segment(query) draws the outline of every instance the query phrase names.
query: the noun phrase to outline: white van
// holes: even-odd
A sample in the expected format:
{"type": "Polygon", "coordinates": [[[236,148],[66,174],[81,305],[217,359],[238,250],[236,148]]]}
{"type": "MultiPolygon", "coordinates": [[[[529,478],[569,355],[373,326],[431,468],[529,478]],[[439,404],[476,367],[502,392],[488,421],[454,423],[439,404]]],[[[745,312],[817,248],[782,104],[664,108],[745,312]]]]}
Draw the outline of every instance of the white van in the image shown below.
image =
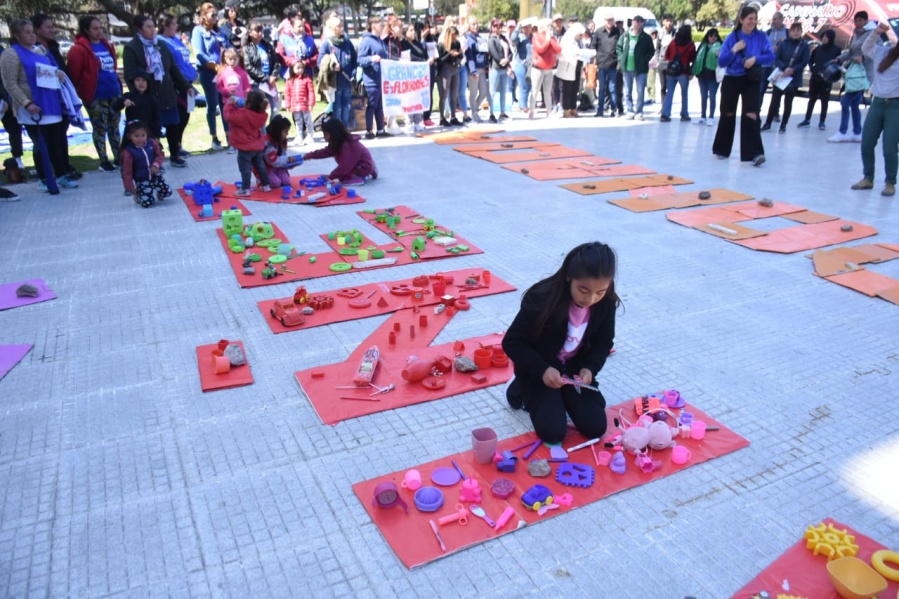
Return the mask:
{"type": "Polygon", "coordinates": [[[593,19],[597,29],[604,26],[606,16],[610,14],[614,17],[616,22],[623,21],[625,29],[629,28],[633,18],[638,15],[644,17],[644,31],[650,33],[659,28],[659,24],[654,14],[649,10],[645,8],[635,7],[603,7],[601,6],[596,9],[593,19]]]}

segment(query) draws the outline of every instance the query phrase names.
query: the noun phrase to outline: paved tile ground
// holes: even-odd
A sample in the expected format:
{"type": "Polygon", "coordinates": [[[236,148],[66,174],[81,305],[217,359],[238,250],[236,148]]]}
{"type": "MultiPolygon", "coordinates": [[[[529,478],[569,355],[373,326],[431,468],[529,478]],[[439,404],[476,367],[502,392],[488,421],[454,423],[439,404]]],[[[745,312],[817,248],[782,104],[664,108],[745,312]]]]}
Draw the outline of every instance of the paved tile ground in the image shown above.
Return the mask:
{"type": "MultiPolygon", "coordinates": [[[[460,231],[487,253],[443,263],[447,268],[486,267],[523,289],[557,267],[563,254],[577,243],[598,238],[612,244],[620,257],[621,308],[616,349],[599,380],[610,402],[671,387],[752,441],[748,448],[409,572],[399,563],[349,488],[355,482],[464,450],[470,429],[489,424],[503,437],[528,430],[526,416],[508,410],[498,387],[324,427],[292,378],[293,371],[342,359],[382,321],[374,318],[274,337],[264,323],[255,301],[289,293],[293,286],[239,290],[210,223],[194,224],[177,198],[146,211],[123,199],[116,175],[87,173],[80,188],[53,198],[28,192],[18,204],[1,204],[2,282],[42,276],[60,299],[0,313],[0,344],[34,343],[35,348],[0,384],[0,597],[72,596],[273,597],[497,596],[727,597],[793,543],[807,525],[831,515],[893,548],[899,547],[899,493],[895,475],[899,449],[899,424],[890,414],[899,384],[899,307],[817,279],[807,256],[758,253],[666,221],[663,212],[635,214],[605,203],[608,196],[583,197],[424,141],[401,139],[371,145],[383,178],[363,189],[370,208],[406,203],[460,231]],[[250,387],[202,394],[193,349],[221,338],[243,339],[257,383],[250,387]]],[[[794,129],[765,135],[768,163],[761,169],[711,158],[714,129],[687,124],[591,119],[511,122],[507,128],[694,180],[693,190],[719,186],[786,201],[873,225],[881,231],[874,241],[899,242],[898,201],[848,189],[861,173],[858,145],[823,143],[835,129],[833,114],[828,132],[794,129]]],[[[353,206],[321,209],[249,203],[256,219],[272,219],[304,250],[319,251],[318,233],[357,224],[353,206]]],[[[515,315],[520,292],[480,299],[440,335],[438,342],[504,329],[515,315]]],[[[173,185],[203,177],[232,179],[236,172],[234,156],[192,157],[189,168],[167,173],[173,185]]],[[[432,272],[432,265],[418,264],[392,269],[309,281],[311,291],[432,272]]],[[[885,263],[872,270],[899,278],[899,263],[885,263]]]]}

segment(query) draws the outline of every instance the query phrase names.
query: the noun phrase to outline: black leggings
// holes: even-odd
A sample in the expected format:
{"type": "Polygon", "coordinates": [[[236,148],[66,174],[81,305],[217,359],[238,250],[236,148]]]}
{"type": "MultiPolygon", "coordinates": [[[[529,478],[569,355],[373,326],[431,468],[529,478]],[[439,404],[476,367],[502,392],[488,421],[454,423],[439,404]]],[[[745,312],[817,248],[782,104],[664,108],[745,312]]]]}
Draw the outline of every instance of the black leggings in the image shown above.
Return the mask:
{"type": "Polygon", "coordinates": [[[41,180],[45,180],[46,176],[37,143],[39,129],[43,140],[43,147],[49,154],[50,159],[56,178],[66,175],[68,171],[68,146],[66,136],[68,123],[64,120],[57,123],[45,125],[26,125],[26,131],[34,144],[33,157],[38,176],[41,180]]]}
{"type": "Polygon", "coordinates": [[[536,434],[546,443],[559,443],[564,439],[567,429],[567,420],[566,415],[570,417],[577,430],[589,439],[598,438],[605,434],[608,424],[605,411],[606,403],[602,393],[584,389],[578,394],[573,385],[565,385],[560,389],[552,389],[543,384],[541,380],[516,378],[516,386],[522,397],[525,409],[529,412],[536,434]]]}
{"type": "Polygon", "coordinates": [[[190,114],[187,110],[187,106],[186,93],[177,92],[176,104],[178,109],[179,119],[179,123],[171,124],[166,126],[166,136],[169,147],[171,158],[177,158],[179,153],[183,148],[182,143],[184,130],[186,129],[190,118],[190,114]]]}
{"type": "Polygon", "coordinates": [[[789,87],[785,90],[782,90],[776,86],[773,86],[772,96],[765,125],[770,125],[780,109],[781,99],[783,96],[784,107],[780,128],[785,128],[791,115],[793,102],[796,92],[795,88],[789,87]]]}
{"type": "Polygon", "coordinates": [[[22,127],[16,117],[14,108],[8,107],[2,118],[2,123],[8,135],[11,153],[14,158],[21,158],[23,155],[23,146],[22,127]]]}
{"type": "Polygon", "coordinates": [[[832,90],[832,85],[827,83],[817,75],[813,75],[810,81],[808,102],[805,120],[810,122],[816,101],[820,100],[821,104],[821,114],[819,122],[824,123],[826,119],[830,94],[832,90]]]}

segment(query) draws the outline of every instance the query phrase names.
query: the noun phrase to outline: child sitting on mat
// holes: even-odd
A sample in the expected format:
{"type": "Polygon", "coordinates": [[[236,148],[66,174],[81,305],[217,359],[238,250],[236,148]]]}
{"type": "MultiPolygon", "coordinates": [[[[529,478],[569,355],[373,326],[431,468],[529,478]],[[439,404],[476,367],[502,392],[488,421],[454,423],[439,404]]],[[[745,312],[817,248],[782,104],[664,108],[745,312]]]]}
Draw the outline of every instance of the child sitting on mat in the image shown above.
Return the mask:
{"type": "Polygon", "coordinates": [[[160,201],[172,195],[173,191],[160,174],[164,156],[161,144],[150,137],[149,127],[141,121],[134,121],[127,124],[120,153],[124,187],[133,196],[135,203],[147,208],[154,204],[157,198],[160,201]]]}
{"type": "Polygon", "coordinates": [[[330,118],[322,123],[322,130],[327,146],[322,149],[307,153],[302,156],[303,161],[333,157],[337,160],[337,167],[328,175],[331,180],[338,180],[345,185],[362,185],[367,181],[379,177],[372,157],[369,151],[360,141],[358,136],[350,134],[341,121],[335,118],[330,118]]]}
{"type": "Polygon", "coordinates": [[[574,385],[563,382],[562,376],[570,378],[578,376],[583,383],[595,386],[595,378],[612,350],[615,330],[615,313],[620,301],[615,291],[616,256],[607,244],[592,242],[577,246],[567,255],[557,273],[536,283],[524,293],[520,310],[505,335],[501,346],[514,365],[514,376],[507,386],[506,394],[509,405],[515,409],[524,407],[528,412],[537,435],[546,443],[560,443],[566,434],[568,414],[578,431],[589,439],[601,437],[607,430],[605,400],[601,392],[583,388],[578,393],[574,385]]]}
{"type": "Polygon", "coordinates": [[[251,174],[254,169],[262,184],[261,191],[271,191],[267,169],[263,157],[263,152],[265,145],[265,136],[262,132],[268,118],[267,111],[268,102],[263,91],[251,90],[247,95],[245,102],[233,95],[225,105],[224,112],[224,120],[230,124],[228,135],[229,145],[237,150],[237,161],[241,176],[241,189],[236,192],[236,196],[245,197],[250,195],[251,174]]]}
{"type": "Polygon", "coordinates": [[[281,115],[276,115],[266,128],[266,142],[264,150],[264,158],[270,182],[273,187],[287,186],[291,184],[289,169],[302,164],[303,160],[301,156],[287,154],[288,136],[291,125],[290,120],[281,115]]]}

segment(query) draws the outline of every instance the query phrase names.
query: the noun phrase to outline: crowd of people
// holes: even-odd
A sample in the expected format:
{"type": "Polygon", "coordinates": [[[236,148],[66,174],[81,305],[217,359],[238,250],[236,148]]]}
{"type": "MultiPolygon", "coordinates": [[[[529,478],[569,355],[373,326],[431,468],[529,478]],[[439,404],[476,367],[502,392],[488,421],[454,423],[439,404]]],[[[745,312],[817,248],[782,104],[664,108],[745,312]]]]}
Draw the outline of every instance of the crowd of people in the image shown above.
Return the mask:
{"type": "MultiPolygon", "coordinates": [[[[81,17],[73,46],[63,58],[52,17],[42,14],[10,23],[11,46],[0,54],[4,123],[13,157],[22,165],[22,125],[36,145],[35,164],[42,192],[76,187],[81,174],[70,165],[65,131],[83,107],[89,119],[100,170],[134,178],[123,185],[136,202],[147,207],[165,195],[163,137],[172,167],[185,167],[190,154],[183,148],[183,134],[196,104],[197,82],[202,90],[211,151],[236,152],[246,191],[250,171],[264,187],[273,177],[262,158],[266,144],[278,147],[293,122],[295,146],[314,142],[313,109],[320,95],[328,101],[326,117],[343,125],[324,136],[344,141],[357,126],[354,99],[363,99],[366,140],[403,133],[395,117],[384,118],[380,61],[395,60],[428,63],[431,83],[428,109],[405,117],[407,132],[419,132],[428,127],[504,121],[513,109],[530,118],[554,116],[574,118],[588,108],[597,116],[645,120],[644,107],[661,99],[660,122],[671,122],[676,91],[680,87],[680,122],[691,122],[688,89],[695,78],[700,92],[700,115],[695,124],[717,127],[712,152],[723,160],[731,154],[740,107],[740,159],[758,166],[766,162],[762,134],[779,122],[779,133],[785,133],[806,67],[810,70],[808,109],[799,127],[809,127],[815,106],[820,105],[818,128],[824,130],[832,88],[842,78],[841,122],[830,142],[861,141],[865,178],[852,188],[871,189],[874,148],[882,136],[887,175],[884,195],[894,194],[896,174],[896,45],[887,42],[888,26],[880,32],[863,11],[855,15],[855,31],[847,50],[836,47],[833,31],[824,31],[813,50],[805,40],[799,22],[787,28],[777,12],[767,33],[759,29],[756,9],[744,6],[733,31],[722,38],[717,29],[708,29],[698,46],[688,23],[676,28],[673,17],[664,15],[661,29],[646,33],[641,15],[626,24],[608,14],[600,26],[554,15],[552,19],[491,20],[485,36],[477,19],[447,17],[441,27],[426,20],[405,24],[393,15],[368,18],[365,35],[354,45],[337,13],[325,14],[320,38],[316,40],[309,20],[296,10],[285,11],[284,19],[271,29],[258,20],[242,21],[236,3],[221,10],[209,2],[201,5],[192,24],[165,13],[157,20],[137,15],[132,26],[136,35],[122,47],[121,63],[97,16],[81,17]],[[247,111],[263,114],[249,157],[245,124],[247,111]],[[863,128],[860,106],[870,88],[874,98],[863,128]],[[274,139],[263,129],[285,110],[274,139]],[[126,122],[142,125],[120,137],[122,111],[126,122]],[[763,101],[770,85],[770,102],[762,124],[763,101]],[[219,119],[227,141],[218,136],[219,119]]],[[[373,163],[369,169],[343,164],[353,179],[377,176],[373,163]]],[[[332,156],[348,155],[329,145],[332,156]]]]}

